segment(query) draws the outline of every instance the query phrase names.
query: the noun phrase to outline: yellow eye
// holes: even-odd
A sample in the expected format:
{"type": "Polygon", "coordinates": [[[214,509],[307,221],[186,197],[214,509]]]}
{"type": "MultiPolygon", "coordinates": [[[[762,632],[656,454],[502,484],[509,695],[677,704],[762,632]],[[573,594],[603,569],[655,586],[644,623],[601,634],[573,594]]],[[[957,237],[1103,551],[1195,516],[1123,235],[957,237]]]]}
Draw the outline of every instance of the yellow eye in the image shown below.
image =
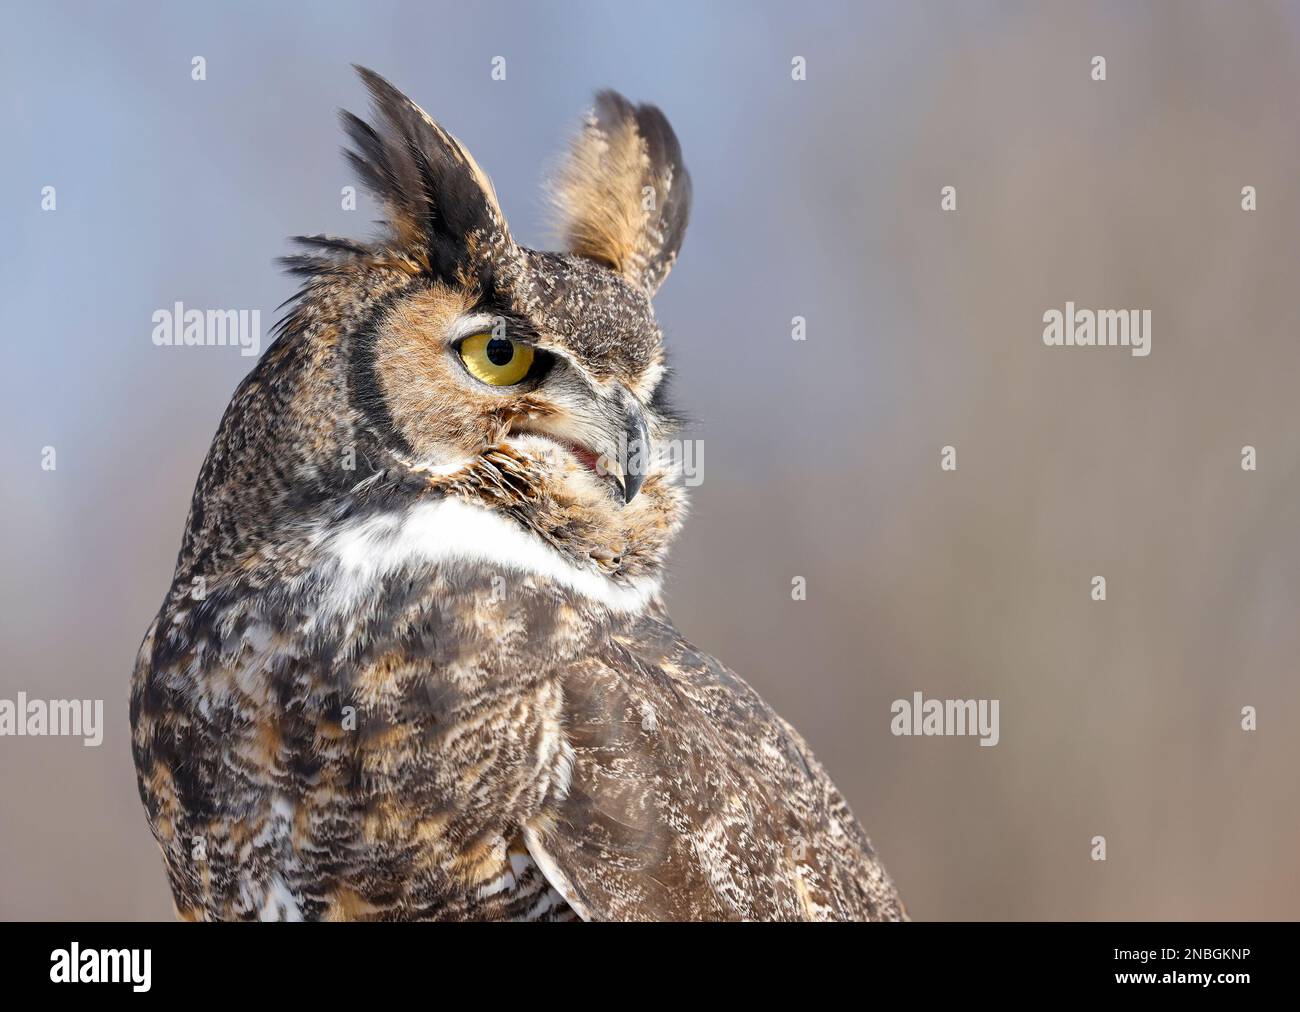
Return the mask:
{"type": "Polygon", "coordinates": [[[467,369],[477,379],[492,386],[509,386],[519,383],[528,375],[534,359],[534,349],[528,345],[503,338],[497,338],[487,333],[471,335],[458,345],[458,352],[467,369]]]}

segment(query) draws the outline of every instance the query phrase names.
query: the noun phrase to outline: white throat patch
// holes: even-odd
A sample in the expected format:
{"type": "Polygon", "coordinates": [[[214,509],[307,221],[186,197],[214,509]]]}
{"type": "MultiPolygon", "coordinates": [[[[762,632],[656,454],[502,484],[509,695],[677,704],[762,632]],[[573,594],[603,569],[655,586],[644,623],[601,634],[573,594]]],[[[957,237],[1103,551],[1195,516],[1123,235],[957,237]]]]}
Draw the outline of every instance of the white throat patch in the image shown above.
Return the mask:
{"type": "Polygon", "coordinates": [[[388,575],[414,565],[436,565],[440,563],[472,563],[540,577],[615,612],[639,612],[659,592],[660,580],[646,577],[621,586],[597,571],[582,568],[534,535],[489,510],[451,498],[422,503],[403,513],[389,513],[353,522],[327,537],[324,548],[340,565],[340,580],[324,601],[327,608],[341,612],[359,601],[388,575]]]}

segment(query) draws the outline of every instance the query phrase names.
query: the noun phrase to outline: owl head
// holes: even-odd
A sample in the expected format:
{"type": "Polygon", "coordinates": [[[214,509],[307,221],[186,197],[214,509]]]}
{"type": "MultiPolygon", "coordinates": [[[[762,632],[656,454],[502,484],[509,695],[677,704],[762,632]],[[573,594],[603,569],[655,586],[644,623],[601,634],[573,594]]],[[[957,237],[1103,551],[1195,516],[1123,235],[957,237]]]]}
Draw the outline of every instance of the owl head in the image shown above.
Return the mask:
{"type": "Polygon", "coordinates": [[[494,512],[578,563],[616,580],[638,578],[657,569],[683,512],[683,495],[661,451],[675,425],[666,404],[664,342],[650,301],[674,264],[686,226],[692,191],[676,137],[660,110],[601,91],[550,188],[565,249],[554,253],[531,249],[515,242],[488,177],[461,143],[382,77],[358,67],[374,104],[371,123],[343,112],[350,166],[386,210],[382,234],[367,242],[321,235],[296,238],[305,251],[284,261],[306,280],[273,344],[232,402],[201,477],[182,558],[197,568],[252,542],[273,543],[285,533],[434,497],[457,499],[494,512]]]}

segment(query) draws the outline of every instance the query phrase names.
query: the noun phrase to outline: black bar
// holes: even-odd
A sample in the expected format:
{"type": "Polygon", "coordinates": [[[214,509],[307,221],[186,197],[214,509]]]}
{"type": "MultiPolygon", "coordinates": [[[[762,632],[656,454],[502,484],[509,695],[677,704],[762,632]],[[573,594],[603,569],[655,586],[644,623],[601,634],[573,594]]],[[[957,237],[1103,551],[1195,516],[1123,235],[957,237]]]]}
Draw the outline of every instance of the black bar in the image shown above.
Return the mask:
{"type": "MultiPolygon", "coordinates": [[[[1203,992],[1224,996],[1223,988],[1289,985],[1297,935],[1295,923],[917,923],[901,925],[500,925],[470,924],[208,925],[137,923],[9,923],[1,925],[0,971],[11,985],[64,989],[75,949],[79,976],[93,972],[128,978],[117,982],[78,982],[81,999],[105,993],[191,999],[242,981],[252,1001],[279,994],[300,999],[314,994],[334,1001],[352,993],[374,999],[378,991],[440,981],[437,988],[536,988],[538,999],[604,981],[647,996],[672,981],[701,976],[718,984],[724,976],[740,984],[800,978],[819,993],[828,987],[875,988],[893,979],[914,994],[1068,994],[1099,989],[1169,987],[1180,993],[1203,992]],[[149,951],[148,990],[136,992],[129,970],[143,971],[145,950],[149,951]],[[134,965],[115,953],[137,949],[134,965]]],[[[613,1000],[603,982],[589,995],[601,1004],[613,1000]]],[[[430,993],[432,1001],[452,1001],[450,992],[430,993]]]]}

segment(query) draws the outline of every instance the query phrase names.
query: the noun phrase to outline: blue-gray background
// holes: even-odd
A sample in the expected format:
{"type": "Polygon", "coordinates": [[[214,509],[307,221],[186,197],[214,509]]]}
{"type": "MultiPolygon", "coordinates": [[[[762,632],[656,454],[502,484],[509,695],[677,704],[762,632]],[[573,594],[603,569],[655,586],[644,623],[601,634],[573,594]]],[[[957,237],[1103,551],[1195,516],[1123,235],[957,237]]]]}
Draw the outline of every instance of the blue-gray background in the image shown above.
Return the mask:
{"type": "Polygon", "coordinates": [[[668,603],[684,633],[746,676],[810,740],[862,819],[917,918],[1295,917],[1300,911],[1300,746],[1297,742],[1300,452],[1296,402],[1300,11],[1295,4],[653,3],[18,4],[5,0],[0,48],[0,332],[4,335],[0,695],[104,698],[109,726],[99,750],[65,739],[0,739],[0,917],[163,917],[171,911],[165,881],[135,793],[125,702],[133,653],[167,586],[194,478],[225,403],[252,361],[229,349],[156,349],[149,317],[159,307],[260,308],[267,327],[292,284],[270,264],[290,233],[368,234],[374,206],[344,212],[336,108],[365,109],[353,61],[386,74],[467,144],[493,179],[517,237],[534,245],[547,240],[538,183],[599,86],[662,105],[679,133],[696,192],[684,253],[657,301],[706,468],[675,556],[668,603]],[[1042,347],[1041,313],[1068,300],[1095,308],[1152,308],[1153,353],[1042,347]],[[890,736],[890,701],[926,695],[1001,699],[1001,744],[890,736]],[[1237,460],[1243,443],[1259,447],[1260,470],[1244,474],[1237,460]],[[939,212],[941,186],[958,187],[958,212],[939,212]],[[942,445],[958,447],[958,472],[939,471],[942,445]],[[1092,575],[1108,577],[1109,600],[1089,601],[1092,575]],[[1241,186],[1258,187],[1259,211],[1240,210],[1241,186]],[[1259,708],[1259,731],[1238,729],[1244,705],[1259,708]],[[1108,838],[1108,861],[1089,860],[1092,836],[1108,838]],[[1090,81],[1090,59],[1107,57],[1108,81],[1090,81]],[[794,315],[807,317],[807,342],[789,339],[794,315]],[[790,600],[794,575],[807,577],[808,601],[790,600]],[[39,209],[45,185],[57,187],[57,212],[39,209]],[[791,81],[791,57],[806,57],[807,81],[791,81]],[[192,56],[207,59],[207,81],[190,80],[192,56]],[[57,448],[57,472],[40,470],[45,445],[57,448]],[[507,80],[491,80],[492,57],[506,57],[507,80]]]}

